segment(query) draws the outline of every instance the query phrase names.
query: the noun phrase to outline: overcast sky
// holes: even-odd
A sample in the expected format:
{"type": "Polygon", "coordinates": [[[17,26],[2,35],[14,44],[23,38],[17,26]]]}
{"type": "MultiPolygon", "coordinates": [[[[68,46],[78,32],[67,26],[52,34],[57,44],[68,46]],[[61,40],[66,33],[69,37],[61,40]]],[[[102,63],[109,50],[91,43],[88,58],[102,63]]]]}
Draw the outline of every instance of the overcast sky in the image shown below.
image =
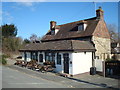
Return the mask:
{"type": "MultiPolygon", "coordinates": [[[[107,24],[113,24],[117,26],[118,26],[118,3],[116,2],[99,2],[95,3],[91,2],[3,2],[2,5],[2,9],[0,13],[2,13],[2,24],[11,24],[11,23],[16,25],[18,29],[18,36],[20,36],[23,38],[29,38],[31,34],[35,34],[38,36],[43,36],[49,29],[49,25],[50,21],[56,21],[58,25],[67,23],[72,22],[89,18],[95,17],[95,9],[99,9],[98,8],[100,5],[104,11],[104,18],[107,24]]],[[[5,1],[9,1],[11,0],[7,0],[5,1]]],[[[25,1],[27,1],[28,0],[23,0],[25,1]]],[[[44,1],[46,0],[42,0],[44,1]]]]}

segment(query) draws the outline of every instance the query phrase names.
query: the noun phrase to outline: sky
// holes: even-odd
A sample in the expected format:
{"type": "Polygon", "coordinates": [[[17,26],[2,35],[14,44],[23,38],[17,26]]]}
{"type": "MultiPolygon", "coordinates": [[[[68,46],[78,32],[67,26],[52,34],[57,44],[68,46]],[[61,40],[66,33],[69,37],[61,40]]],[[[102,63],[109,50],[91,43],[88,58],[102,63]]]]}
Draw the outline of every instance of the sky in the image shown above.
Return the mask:
{"type": "Polygon", "coordinates": [[[46,34],[46,33],[50,28],[50,21],[56,21],[57,23],[57,25],[68,23],[85,19],[95,17],[96,15],[95,10],[98,9],[99,6],[101,6],[104,11],[104,18],[107,24],[113,24],[117,26],[118,28],[118,2],[95,2],[97,3],[89,2],[2,2],[2,9],[0,12],[1,15],[2,13],[2,25],[5,24],[15,24],[18,30],[18,36],[22,37],[23,39],[28,38],[33,34],[35,34],[39,37],[40,37],[46,34]]]}

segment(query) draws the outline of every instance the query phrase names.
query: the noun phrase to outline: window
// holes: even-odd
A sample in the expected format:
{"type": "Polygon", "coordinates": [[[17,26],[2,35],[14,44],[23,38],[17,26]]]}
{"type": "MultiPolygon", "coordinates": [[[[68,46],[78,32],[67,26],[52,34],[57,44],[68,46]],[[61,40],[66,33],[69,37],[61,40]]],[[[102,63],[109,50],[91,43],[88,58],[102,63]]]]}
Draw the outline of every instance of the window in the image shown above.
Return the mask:
{"type": "Polygon", "coordinates": [[[78,31],[85,30],[87,26],[87,24],[83,23],[78,26],[78,31]]]}
{"type": "Polygon", "coordinates": [[[50,53],[46,52],[45,55],[46,62],[47,61],[55,61],[55,53],[50,53]]]}
{"type": "Polygon", "coordinates": [[[24,60],[27,60],[27,54],[28,53],[24,52],[24,60]]]}
{"type": "Polygon", "coordinates": [[[45,53],[45,58],[47,61],[50,60],[49,57],[50,59],[49,54],[50,53],[45,53]]]}
{"type": "Polygon", "coordinates": [[[61,56],[58,52],[57,55],[57,64],[61,65],[61,56]]]}
{"type": "Polygon", "coordinates": [[[51,35],[55,35],[55,30],[51,30],[51,35]]]}
{"type": "Polygon", "coordinates": [[[36,52],[31,52],[31,59],[34,60],[38,60],[38,53],[36,52]]]}
{"type": "Polygon", "coordinates": [[[84,25],[82,24],[78,26],[78,31],[84,30],[84,25]]]}

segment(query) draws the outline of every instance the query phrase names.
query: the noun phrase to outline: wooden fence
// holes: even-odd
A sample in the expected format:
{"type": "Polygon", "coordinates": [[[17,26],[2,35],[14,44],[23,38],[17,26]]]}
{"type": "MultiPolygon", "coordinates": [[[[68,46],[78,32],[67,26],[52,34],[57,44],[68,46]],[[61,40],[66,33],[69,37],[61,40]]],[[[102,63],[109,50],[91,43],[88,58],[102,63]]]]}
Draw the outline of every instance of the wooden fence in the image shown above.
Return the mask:
{"type": "Polygon", "coordinates": [[[106,61],[105,64],[105,74],[106,76],[115,75],[120,75],[120,61],[106,61]]]}

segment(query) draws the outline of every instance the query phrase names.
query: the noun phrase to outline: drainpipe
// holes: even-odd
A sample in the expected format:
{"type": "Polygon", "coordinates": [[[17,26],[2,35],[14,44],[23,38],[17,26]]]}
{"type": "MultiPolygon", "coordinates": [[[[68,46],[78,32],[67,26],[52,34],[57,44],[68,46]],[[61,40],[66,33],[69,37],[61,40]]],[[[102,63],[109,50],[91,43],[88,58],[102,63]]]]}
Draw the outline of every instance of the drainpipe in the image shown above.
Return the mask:
{"type": "Polygon", "coordinates": [[[92,52],[92,67],[95,67],[95,61],[94,60],[95,54],[96,53],[92,52]]]}

